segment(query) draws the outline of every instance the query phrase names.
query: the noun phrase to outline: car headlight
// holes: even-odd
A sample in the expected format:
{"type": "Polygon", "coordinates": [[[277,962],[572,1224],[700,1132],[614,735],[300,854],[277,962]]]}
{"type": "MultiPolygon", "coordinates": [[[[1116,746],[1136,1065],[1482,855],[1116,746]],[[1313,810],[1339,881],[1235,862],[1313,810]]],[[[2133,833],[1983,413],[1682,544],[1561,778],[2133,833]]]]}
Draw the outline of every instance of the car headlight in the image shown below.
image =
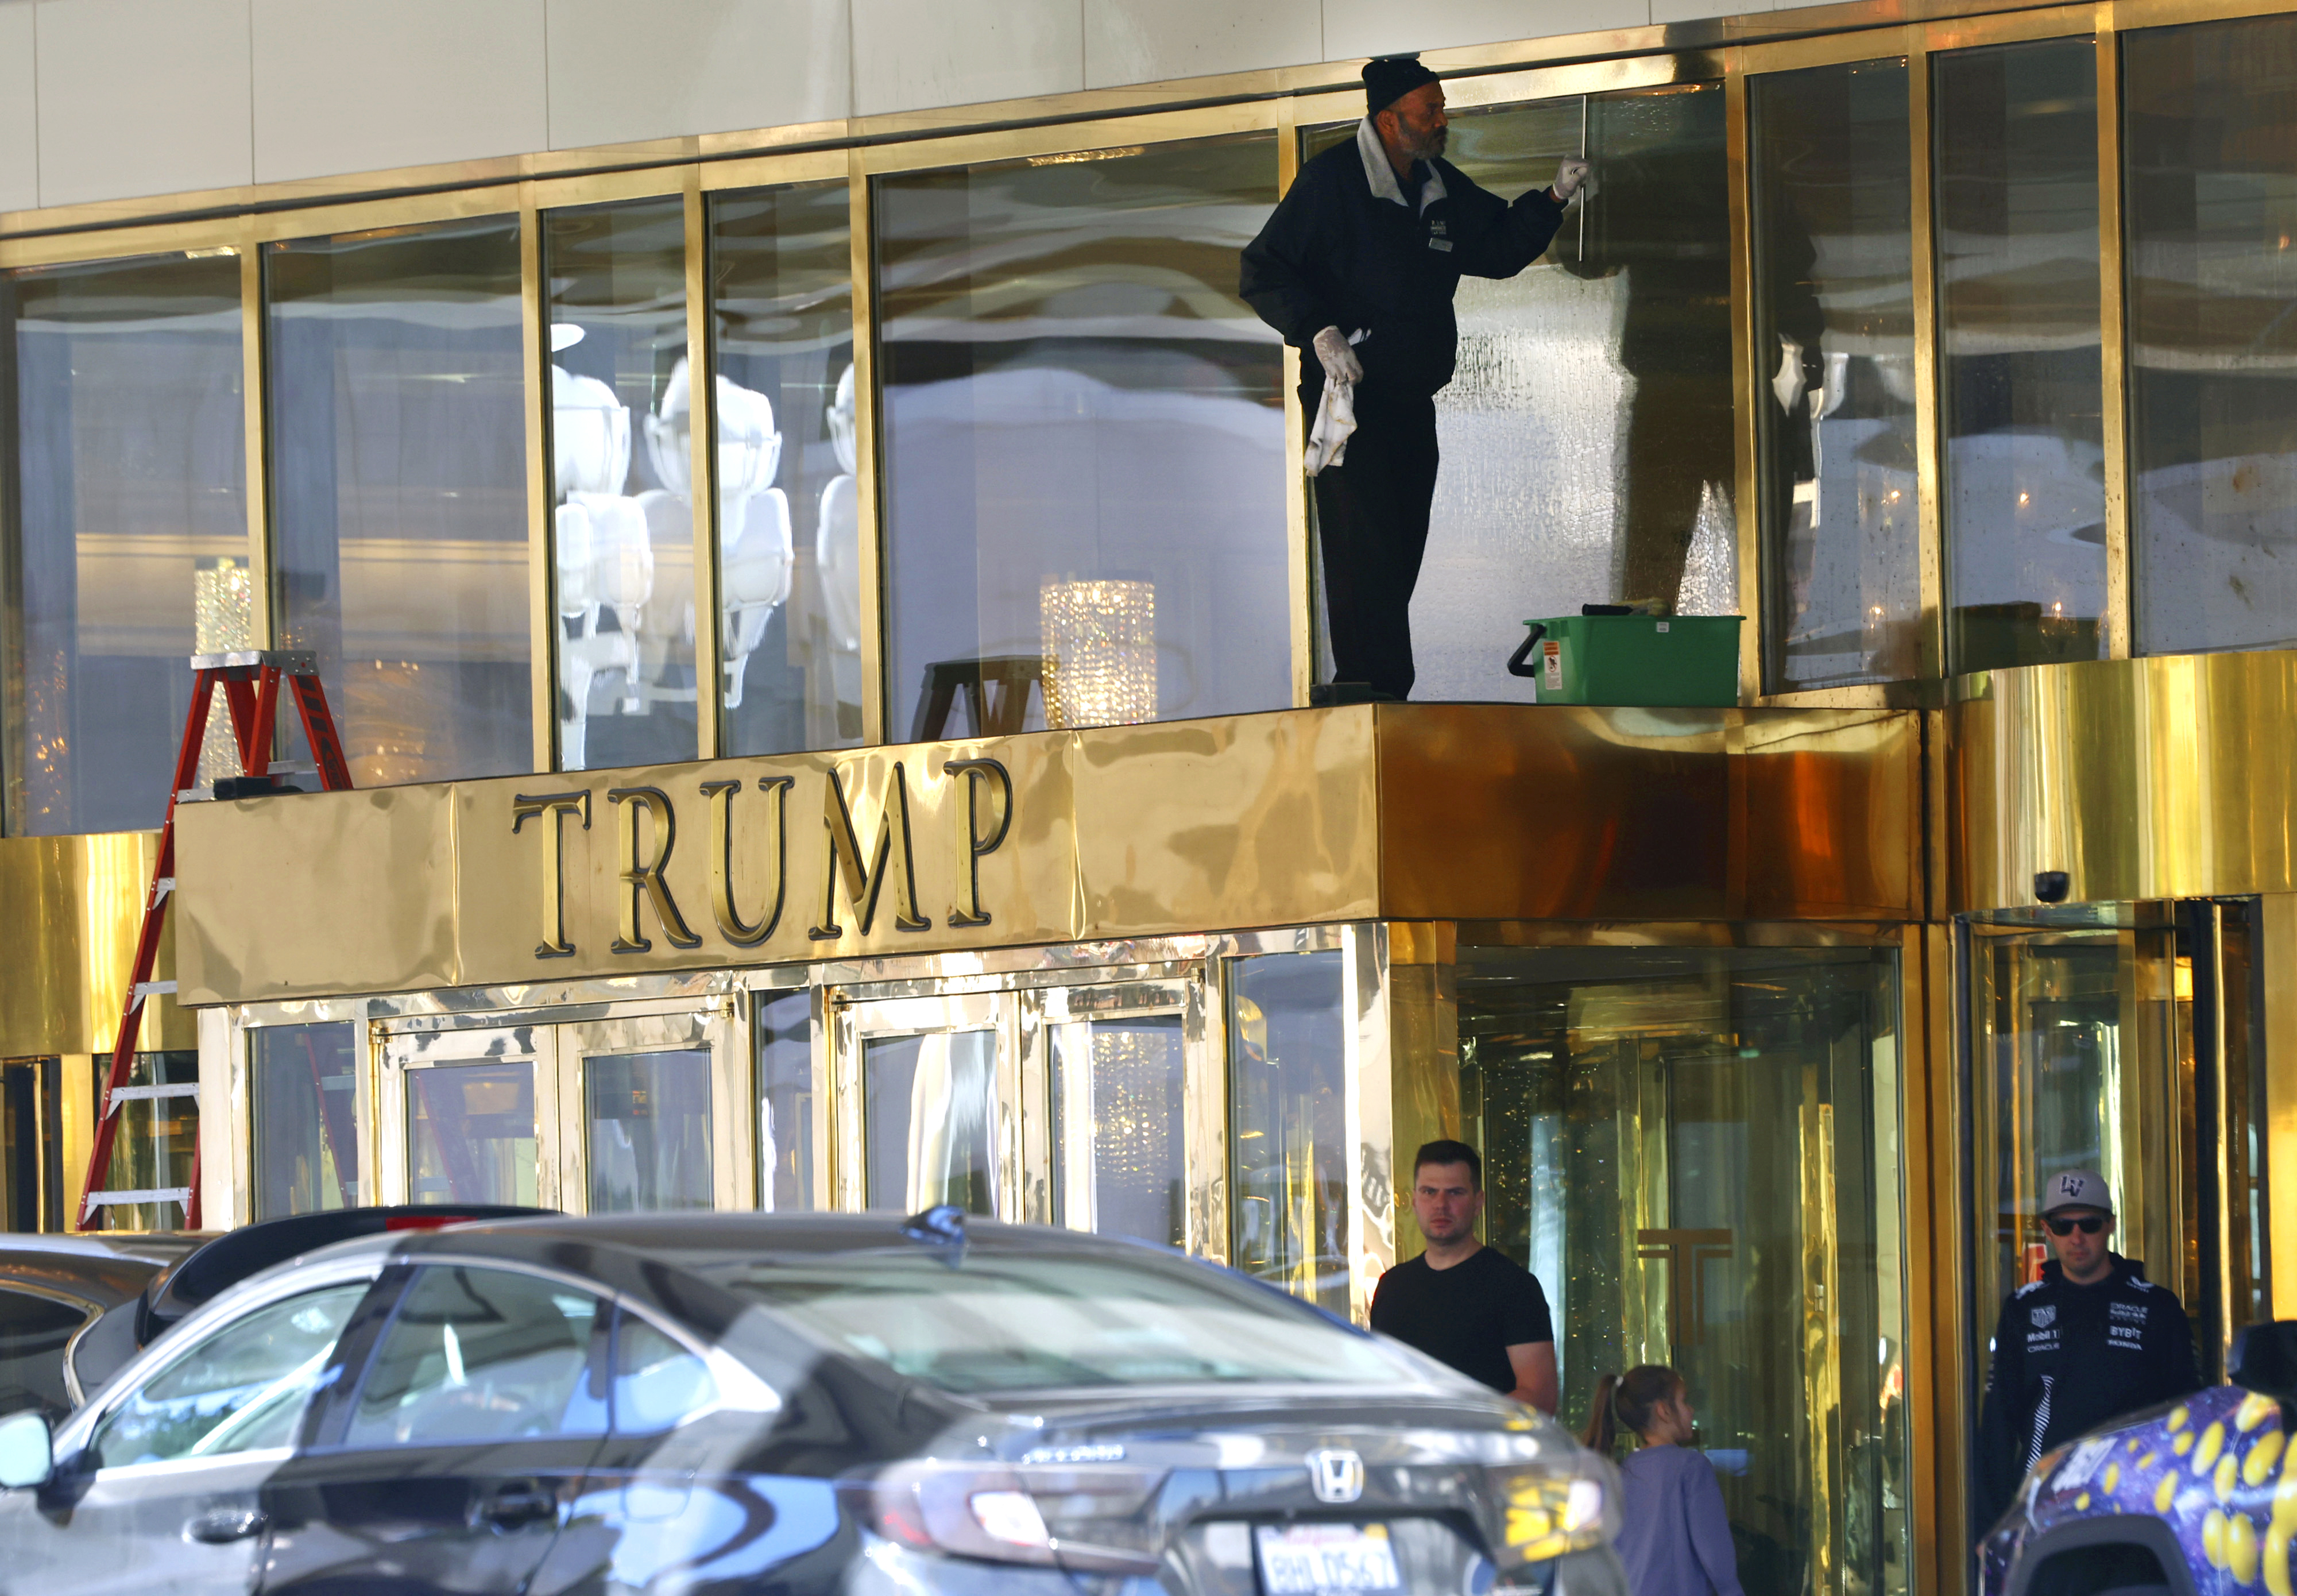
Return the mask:
{"type": "Polygon", "coordinates": [[[1564,1474],[1550,1469],[1494,1469],[1494,1498],[1500,1518],[1495,1545],[1502,1568],[1541,1561],[1607,1543],[1617,1530],[1617,1498],[1608,1471],[1564,1474]]]}

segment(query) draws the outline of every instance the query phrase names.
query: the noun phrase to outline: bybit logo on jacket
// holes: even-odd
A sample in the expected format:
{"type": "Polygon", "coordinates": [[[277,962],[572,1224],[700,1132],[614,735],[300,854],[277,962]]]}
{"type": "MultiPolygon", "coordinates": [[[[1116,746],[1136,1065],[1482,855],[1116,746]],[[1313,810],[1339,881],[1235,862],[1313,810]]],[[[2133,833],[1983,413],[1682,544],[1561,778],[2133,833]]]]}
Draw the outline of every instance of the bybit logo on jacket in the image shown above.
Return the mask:
{"type": "Polygon", "coordinates": [[[1354,1503],[1362,1496],[1365,1482],[1365,1468],[1359,1454],[1348,1449],[1326,1449],[1310,1452],[1305,1459],[1314,1493],[1321,1501],[1334,1504],[1354,1503]]]}

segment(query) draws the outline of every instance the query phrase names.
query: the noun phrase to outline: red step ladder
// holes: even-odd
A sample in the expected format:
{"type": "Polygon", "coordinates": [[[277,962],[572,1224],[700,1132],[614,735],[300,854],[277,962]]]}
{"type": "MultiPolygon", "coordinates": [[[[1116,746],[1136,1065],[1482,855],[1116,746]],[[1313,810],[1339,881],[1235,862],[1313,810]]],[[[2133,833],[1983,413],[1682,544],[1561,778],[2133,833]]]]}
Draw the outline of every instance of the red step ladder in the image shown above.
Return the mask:
{"type": "Polygon", "coordinates": [[[249,651],[191,656],[194,685],[169,796],[153,878],[147,894],[127,995],[99,1104],[97,1123],[76,1229],[94,1230],[102,1209],[120,1205],[173,1202],[182,1205],[187,1230],[201,1227],[200,1167],[196,1143],[189,1187],[106,1191],[123,1102],[195,1095],[193,1083],[129,1086],[145,1000],[153,995],[174,993],[177,983],[153,980],[159,941],[175,883],[175,817],[178,802],[200,797],[196,785],[216,688],[223,690],[243,774],[243,795],[252,795],[273,777],[271,753],[282,682],[288,684],[323,789],[340,792],[352,786],[342,745],[318,677],[314,654],[307,652],[249,651]]]}

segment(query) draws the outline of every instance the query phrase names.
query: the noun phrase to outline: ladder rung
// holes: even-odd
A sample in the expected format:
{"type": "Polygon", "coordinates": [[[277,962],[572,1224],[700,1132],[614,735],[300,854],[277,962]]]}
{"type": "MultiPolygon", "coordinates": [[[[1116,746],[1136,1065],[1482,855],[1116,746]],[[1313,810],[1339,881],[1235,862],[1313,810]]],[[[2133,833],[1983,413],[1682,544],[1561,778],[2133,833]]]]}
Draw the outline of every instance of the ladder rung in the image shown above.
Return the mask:
{"type": "Polygon", "coordinates": [[[244,650],[188,656],[193,670],[244,670],[275,666],[285,675],[317,675],[316,652],[310,651],[275,651],[244,650]]]}
{"type": "Polygon", "coordinates": [[[177,803],[181,803],[210,801],[212,795],[210,790],[203,788],[181,789],[174,795],[177,803]]]}
{"type": "Polygon", "coordinates": [[[86,1194],[85,1201],[88,1206],[94,1207],[156,1202],[173,1202],[187,1205],[192,1194],[190,1187],[119,1191],[103,1191],[86,1194]]]}
{"type": "Polygon", "coordinates": [[[152,907],[156,907],[176,890],[176,877],[171,876],[155,878],[152,901],[152,907]]]}
{"type": "Polygon", "coordinates": [[[115,1111],[119,1104],[126,1101],[190,1098],[196,1098],[199,1089],[196,1083],[175,1083],[152,1086],[117,1088],[110,1094],[108,1113],[115,1111]]]}
{"type": "Polygon", "coordinates": [[[133,1000],[139,1001],[149,996],[159,995],[175,995],[177,991],[177,982],[174,980],[141,982],[135,984],[132,992],[133,1000]]]}

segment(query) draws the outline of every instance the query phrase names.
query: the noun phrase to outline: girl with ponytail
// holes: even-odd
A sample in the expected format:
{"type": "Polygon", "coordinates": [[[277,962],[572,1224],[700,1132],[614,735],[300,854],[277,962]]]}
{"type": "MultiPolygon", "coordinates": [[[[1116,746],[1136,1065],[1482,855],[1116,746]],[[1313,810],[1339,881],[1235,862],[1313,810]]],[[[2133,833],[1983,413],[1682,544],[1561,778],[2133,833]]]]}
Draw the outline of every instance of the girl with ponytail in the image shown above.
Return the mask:
{"type": "Polygon", "coordinates": [[[1620,1376],[1604,1375],[1599,1382],[1584,1441],[1600,1454],[1610,1455],[1621,1428],[1635,1435],[1642,1444],[1620,1464],[1622,1526],[1616,1545],[1628,1576],[1628,1587],[1642,1596],[1742,1596],[1720,1486],[1703,1453],[1686,1449],[1693,1436],[1693,1414],[1683,1377],[1666,1366],[1642,1364],[1620,1376]]]}

